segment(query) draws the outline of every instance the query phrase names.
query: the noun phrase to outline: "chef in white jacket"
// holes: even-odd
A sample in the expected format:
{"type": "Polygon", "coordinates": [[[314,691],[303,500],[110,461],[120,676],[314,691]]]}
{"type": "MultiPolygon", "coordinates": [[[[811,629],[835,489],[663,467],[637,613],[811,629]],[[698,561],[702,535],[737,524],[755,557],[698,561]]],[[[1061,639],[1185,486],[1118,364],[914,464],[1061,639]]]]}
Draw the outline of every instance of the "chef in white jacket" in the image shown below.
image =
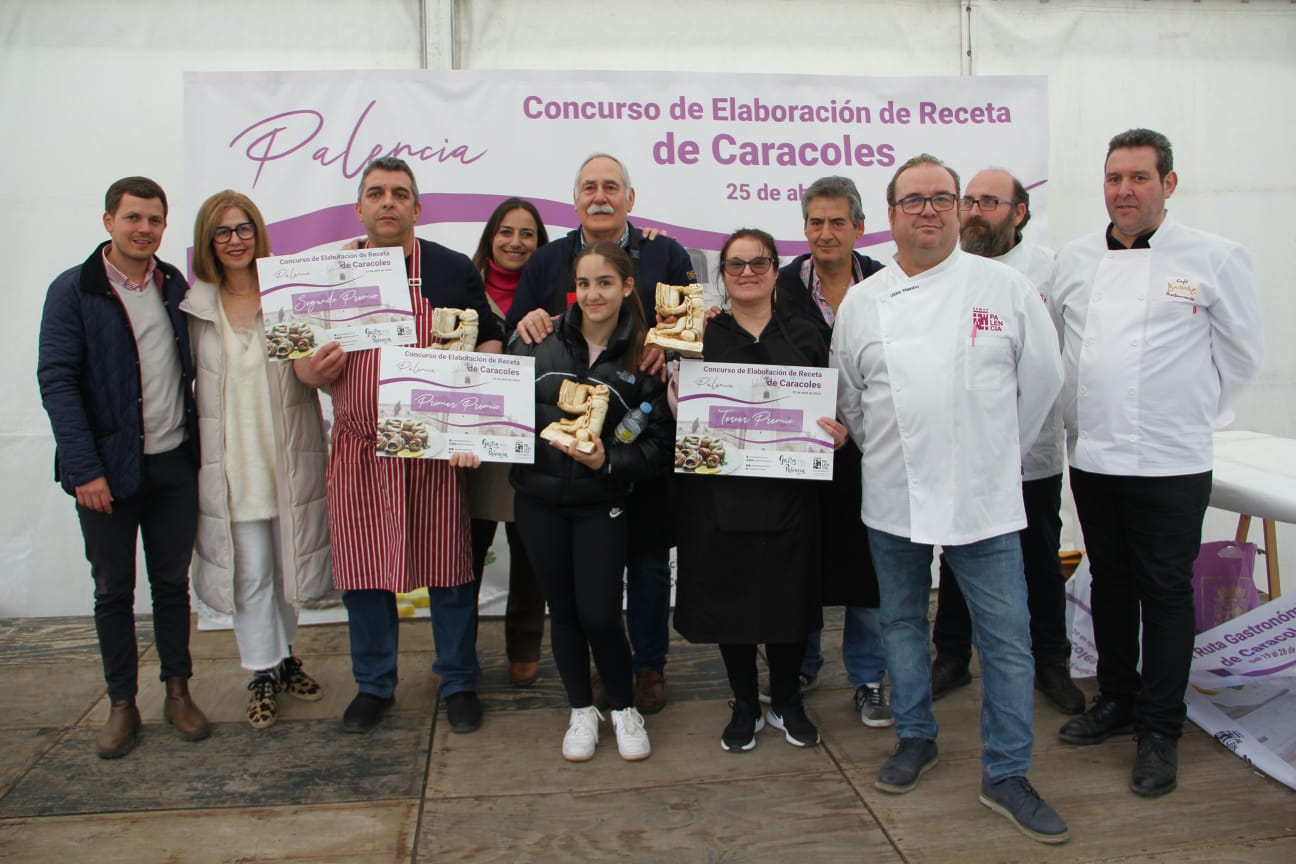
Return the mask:
{"type": "MultiPolygon", "coordinates": [[[[1022,459],[1022,487],[1027,526],[1020,534],[1030,617],[1031,650],[1035,663],[1035,689],[1066,714],[1080,714],[1086,709],[1086,696],[1072,681],[1069,671],[1070,649],[1066,619],[1065,578],[1058,556],[1062,526],[1061,507],[1065,452],[1060,401],[1055,401],[1035,443],[1022,459]]],[[[972,176],[959,203],[961,250],[1006,264],[1026,276],[1045,301],[1051,280],[1054,254],[1050,249],[1024,238],[1022,230],[1030,220],[1030,194],[1019,179],[1006,170],[991,167],[972,176]]],[[[972,622],[957,582],[942,555],[938,604],[932,633],[936,656],[932,666],[932,696],[934,701],[956,687],[970,683],[972,622]]]]}
{"type": "Polygon", "coordinates": [[[1050,844],[1067,840],[1067,826],[1026,780],[1032,749],[1033,673],[1022,557],[1017,532],[1026,525],[1021,486],[1022,455],[1032,446],[1062,384],[1056,337],[1043,302],[1029,280],[1008,266],[959,251],[958,177],[939,160],[924,153],[901,166],[887,188],[888,214],[898,253],[886,268],[850,290],[839,308],[833,339],[834,364],[840,369],[838,411],[862,452],[863,513],[881,591],[881,615],[898,743],[874,784],[887,793],[908,792],[937,760],[937,727],[931,706],[927,614],[933,546],[940,543],[959,581],[973,617],[973,637],[983,670],[981,803],[1008,817],[1025,835],[1050,844]]]}
{"type": "Polygon", "coordinates": [[[1186,712],[1184,701],[1194,641],[1192,570],[1211,487],[1213,427],[1231,419],[1231,405],[1261,365],[1261,329],[1249,253],[1239,244],[1176,222],[1165,205],[1177,186],[1170,143],[1161,133],[1135,128],[1111,139],[1105,166],[1104,197],[1111,222],[1107,229],[1069,243],[1056,257],[1051,308],[1062,339],[1066,380],[1062,398],[1074,497],[1093,576],[1092,607],[1098,662],[1099,695],[1092,709],[1062,726],[1060,737],[1073,744],[1096,744],[1133,727],[1138,743],[1130,788],[1146,798],[1169,793],[1177,785],[1177,745],[1186,712]],[[1143,628],[1140,672],[1139,622],[1143,628]]]}

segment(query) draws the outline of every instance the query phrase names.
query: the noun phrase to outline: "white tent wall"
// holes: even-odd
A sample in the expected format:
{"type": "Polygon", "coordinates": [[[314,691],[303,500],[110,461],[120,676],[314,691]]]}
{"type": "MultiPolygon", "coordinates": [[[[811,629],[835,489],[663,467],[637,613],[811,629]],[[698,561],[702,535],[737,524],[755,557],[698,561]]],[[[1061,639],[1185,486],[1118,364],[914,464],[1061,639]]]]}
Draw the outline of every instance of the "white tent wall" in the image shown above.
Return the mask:
{"type": "MultiPolygon", "coordinates": [[[[4,372],[0,379],[0,464],[6,493],[0,503],[0,617],[89,613],[93,602],[72,504],[51,481],[53,443],[34,382],[36,339],[45,289],[54,275],[80,261],[101,237],[102,191],[118,176],[143,172],[163,183],[178,214],[212,191],[183,188],[183,72],[203,70],[394,68],[581,68],[875,75],[1046,74],[1050,79],[1051,153],[1047,230],[1036,238],[1055,247],[1105,224],[1100,171],[1108,137],[1133,125],[1163,130],[1176,145],[1180,188],[1171,203],[1178,219],[1246,242],[1253,254],[1266,325],[1265,369],[1238,406],[1237,427],[1296,437],[1296,341],[1286,337],[1296,301],[1279,275],[1296,271],[1296,248],[1288,223],[1294,190],[1287,148],[1296,135],[1287,105],[1296,84],[1296,6],[1288,0],[1049,2],[1030,0],[859,2],[855,0],[750,0],[742,4],[686,0],[658,0],[648,6],[580,0],[309,0],[197,2],[193,0],[6,0],[0,4],[0,101],[5,123],[0,229],[10,239],[11,310],[0,319],[4,372]]],[[[1296,531],[1280,525],[1286,590],[1296,590],[1296,531]]],[[[182,263],[191,227],[174,219],[160,255],[182,263]]],[[[1206,537],[1232,536],[1231,516],[1211,511],[1206,537]]],[[[956,154],[941,154],[966,174],[982,166],[958,164],[956,154]]],[[[139,591],[138,608],[148,610],[147,590],[139,591]]],[[[564,179],[572,166],[554,166],[564,179]]]]}

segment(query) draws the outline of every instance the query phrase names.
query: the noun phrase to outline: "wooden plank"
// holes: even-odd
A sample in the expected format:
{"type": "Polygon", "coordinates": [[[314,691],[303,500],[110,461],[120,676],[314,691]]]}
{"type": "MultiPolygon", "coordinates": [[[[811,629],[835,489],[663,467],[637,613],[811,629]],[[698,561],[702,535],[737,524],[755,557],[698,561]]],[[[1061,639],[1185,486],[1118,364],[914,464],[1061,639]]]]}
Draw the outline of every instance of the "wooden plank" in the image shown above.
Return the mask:
{"type": "Polygon", "coordinates": [[[73,726],[105,695],[105,684],[96,649],[96,658],[52,665],[46,661],[37,662],[0,664],[0,729],[38,728],[73,726]]]}
{"type": "Polygon", "coordinates": [[[94,751],[94,729],[78,728],[69,732],[24,775],[0,802],[0,818],[220,807],[297,805],[413,798],[422,792],[430,734],[429,716],[394,714],[364,735],[345,734],[336,721],[300,721],[255,731],[244,723],[218,724],[209,739],[197,743],[185,742],[163,726],[145,725],[137,748],[122,759],[101,760],[94,751]]]}
{"type": "Polygon", "coordinates": [[[52,747],[56,744],[62,733],[62,729],[43,728],[41,729],[0,729],[0,799],[4,796],[23,775],[52,747]]]}
{"type": "Polygon", "coordinates": [[[332,864],[372,864],[409,862],[418,809],[417,799],[353,805],[316,805],[308,807],[261,808],[241,807],[224,810],[177,811],[126,815],[9,820],[0,823],[0,861],[25,862],[70,862],[92,860],[98,864],[225,864],[229,862],[328,862],[332,864]]]}
{"type": "Polygon", "coordinates": [[[730,717],[727,701],[692,702],[670,705],[661,713],[644,719],[654,749],[650,759],[632,763],[620,759],[610,722],[601,723],[599,747],[592,761],[572,764],[561,757],[561,742],[567,726],[569,709],[487,714],[481,732],[471,735],[450,734],[446,724],[437,723],[427,792],[428,798],[580,792],[765,777],[830,770],[833,766],[824,748],[797,748],[787,744],[781,732],[768,728],[757,736],[756,749],[740,755],[723,751],[719,738],[730,717]]]}
{"type": "MultiPolygon", "coordinates": [[[[833,772],[811,772],[772,779],[739,779],[721,783],[685,783],[647,788],[618,787],[593,793],[568,792],[473,798],[428,798],[414,858],[418,862],[533,862],[578,861],[671,862],[679,861],[860,863],[883,864],[902,861],[847,785],[833,772]]],[[[608,773],[605,759],[597,770],[608,773]]]]}

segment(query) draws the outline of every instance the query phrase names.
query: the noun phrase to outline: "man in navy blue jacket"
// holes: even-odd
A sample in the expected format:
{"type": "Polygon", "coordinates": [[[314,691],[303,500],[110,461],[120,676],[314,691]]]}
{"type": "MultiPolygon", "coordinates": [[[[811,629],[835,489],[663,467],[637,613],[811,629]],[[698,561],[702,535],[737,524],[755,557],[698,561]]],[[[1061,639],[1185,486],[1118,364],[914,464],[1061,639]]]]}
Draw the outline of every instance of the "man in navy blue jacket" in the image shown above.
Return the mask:
{"type": "MultiPolygon", "coordinates": [[[[636,196],[626,168],[617,158],[598,152],[582,162],[573,187],[573,203],[582,226],[538,249],[526,263],[506,321],[506,332],[516,329],[518,337],[528,344],[539,341],[553,331],[553,319],[568,307],[568,293],[574,291],[572,260],[584,245],[601,239],[617,242],[629,253],[634,267],[635,285],[649,323],[653,322],[656,284],[688,285],[697,281],[689,255],[677,241],[663,236],[647,237],[627,220],[636,196]]],[[[627,621],[636,677],[636,706],[644,715],[660,711],[668,700],[663,672],[669,647],[670,537],[663,535],[663,525],[669,525],[666,477],[637,483],[629,501],[629,548],[627,566],[627,621]]],[[[665,362],[660,348],[646,348],[640,368],[646,374],[657,374],[665,362]]]]}
{"type": "Polygon", "coordinates": [[[125,755],[134,745],[141,722],[135,701],[138,679],[134,608],[137,536],[142,534],[152,598],[154,633],[165,688],[164,719],[188,741],[207,737],[209,722],[190,697],[187,680],[192,676],[188,572],[197,521],[198,436],[193,398],[194,372],[185,317],[178,307],[188,287],[180,271],[155,257],[166,227],[167,201],[161,186],[145,177],[125,177],[107,191],[103,221],[110,238],[79,265],[58,276],[49,287],[40,330],[38,380],[56,442],[55,479],[74,497],[95,587],[95,618],[111,709],[97,740],[98,755],[107,759],[125,755]]]}

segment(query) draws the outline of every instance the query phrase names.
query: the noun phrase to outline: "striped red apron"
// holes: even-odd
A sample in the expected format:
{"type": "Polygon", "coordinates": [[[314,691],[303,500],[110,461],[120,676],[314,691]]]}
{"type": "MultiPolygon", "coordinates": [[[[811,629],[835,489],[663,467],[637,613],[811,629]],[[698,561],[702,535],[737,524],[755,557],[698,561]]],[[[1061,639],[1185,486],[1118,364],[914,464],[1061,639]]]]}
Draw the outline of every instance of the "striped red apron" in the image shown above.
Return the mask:
{"type": "MultiPolygon", "coordinates": [[[[472,580],[468,509],[463,470],[451,468],[446,460],[379,458],[375,453],[379,372],[379,350],[349,352],[343,373],[331,386],[334,416],[328,474],[328,508],[335,586],[341,589],[380,589],[401,593],[423,586],[452,587],[472,580]]],[[[406,260],[419,347],[430,345],[432,307],[421,292],[421,247],[416,240],[412,257],[406,260]]]]}

